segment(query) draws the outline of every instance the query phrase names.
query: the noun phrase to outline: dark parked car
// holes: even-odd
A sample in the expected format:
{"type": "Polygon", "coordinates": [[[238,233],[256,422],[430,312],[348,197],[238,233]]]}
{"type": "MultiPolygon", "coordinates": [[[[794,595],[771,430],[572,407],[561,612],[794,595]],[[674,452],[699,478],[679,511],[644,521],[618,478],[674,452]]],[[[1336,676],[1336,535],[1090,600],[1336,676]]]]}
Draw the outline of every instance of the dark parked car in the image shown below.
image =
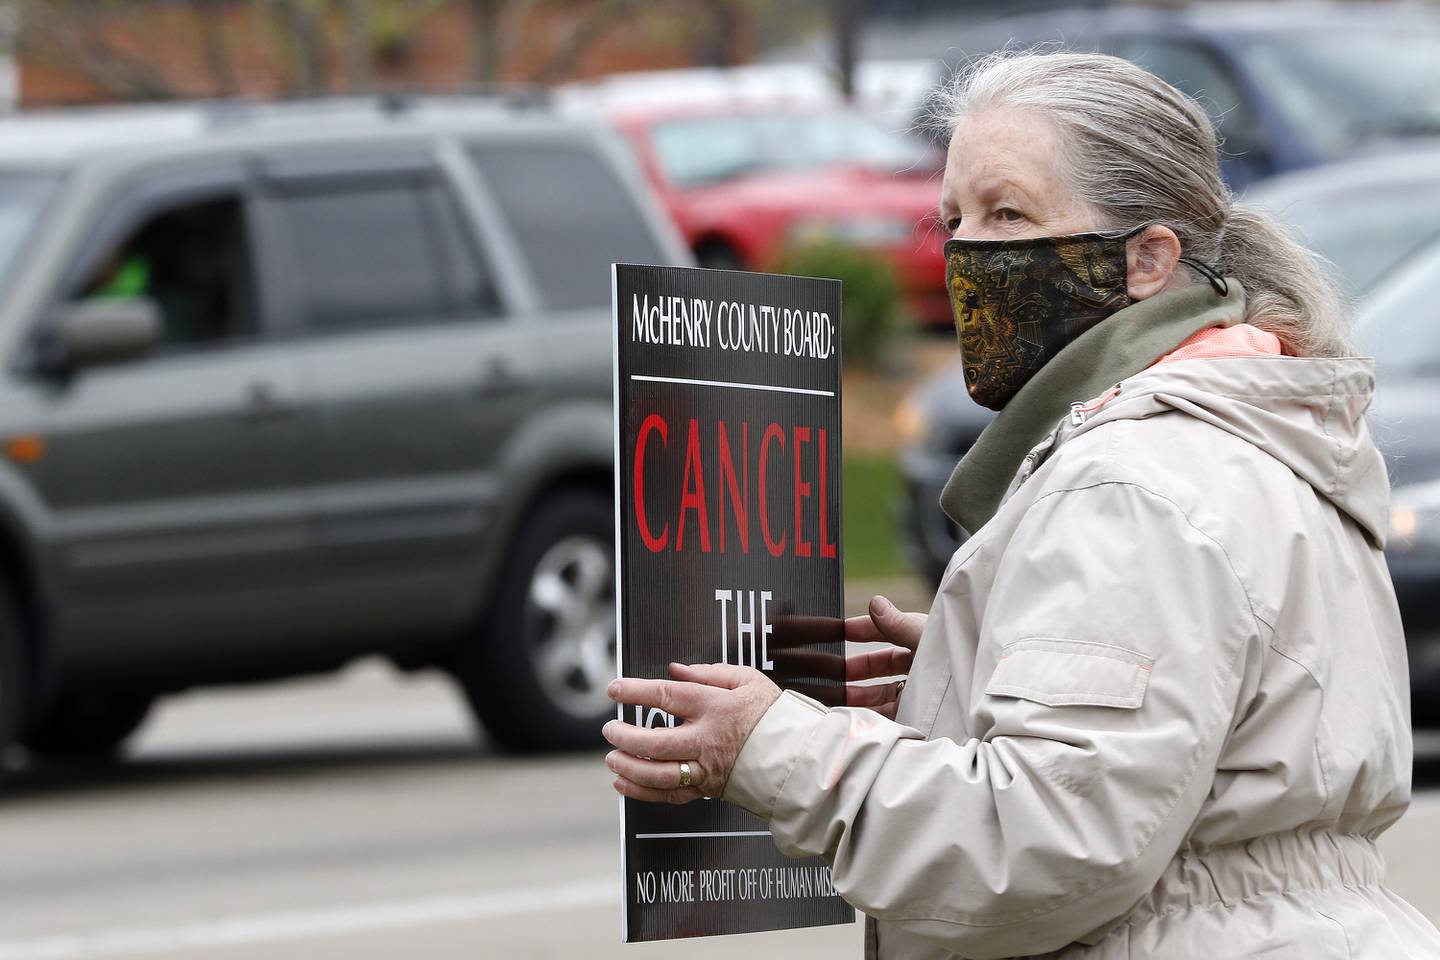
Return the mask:
{"type": "Polygon", "coordinates": [[[591,740],[612,710],[604,691],[614,669],[610,261],[688,262],[689,254],[650,200],[623,144],[600,128],[490,102],[352,102],[218,109],[195,106],[34,116],[0,124],[0,469],[0,738],[56,753],[104,753],[135,728],[159,693],[332,669],[359,655],[384,654],[406,669],[437,665],[453,670],[491,734],[512,747],[551,747],[591,740]]]}
{"type": "Polygon", "coordinates": [[[1333,263],[1352,296],[1363,297],[1395,266],[1440,234],[1440,144],[1410,150],[1342,162],[1272,178],[1256,186],[1244,199],[1273,213],[1294,230],[1309,247],[1333,263]]]}
{"type": "Polygon", "coordinates": [[[1357,321],[1357,336],[1376,360],[1378,389],[1370,414],[1371,429],[1386,456],[1392,484],[1392,522],[1387,557],[1405,623],[1413,689],[1412,707],[1417,723],[1440,725],[1440,432],[1435,429],[1436,410],[1440,410],[1440,242],[1439,238],[1405,262],[1376,287],[1357,321]]]}
{"type": "Polygon", "coordinates": [[[1440,134],[1440,14],[1409,6],[1387,4],[1279,3],[1210,3],[1159,8],[1125,5],[1008,18],[954,31],[936,31],[933,26],[909,48],[913,55],[924,49],[953,66],[967,57],[1008,46],[1053,42],[1078,50],[1098,50],[1131,59],[1203,102],[1225,140],[1222,171],[1233,189],[1242,189],[1265,177],[1440,134]]]}

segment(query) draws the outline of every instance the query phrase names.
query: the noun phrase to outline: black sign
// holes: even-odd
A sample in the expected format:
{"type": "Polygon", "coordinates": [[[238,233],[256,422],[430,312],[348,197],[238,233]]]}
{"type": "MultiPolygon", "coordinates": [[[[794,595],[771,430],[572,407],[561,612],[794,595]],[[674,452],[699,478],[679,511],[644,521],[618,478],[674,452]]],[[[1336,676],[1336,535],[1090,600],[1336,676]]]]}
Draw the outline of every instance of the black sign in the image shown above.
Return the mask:
{"type": "MultiPolygon", "coordinates": [[[[841,557],[840,286],[838,281],[672,267],[614,266],[618,590],[621,676],[666,678],[668,664],[726,662],[759,668],[779,683],[831,704],[844,701],[843,578],[841,557]]],[[[791,860],[777,850],[762,820],[717,798],[675,806],[622,801],[625,939],[645,941],[852,922],[854,911],[833,892],[828,865],[820,858],[791,860]]],[[[631,705],[619,708],[622,721],[649,726],[681,724],[683,719],[631,705]]]]}

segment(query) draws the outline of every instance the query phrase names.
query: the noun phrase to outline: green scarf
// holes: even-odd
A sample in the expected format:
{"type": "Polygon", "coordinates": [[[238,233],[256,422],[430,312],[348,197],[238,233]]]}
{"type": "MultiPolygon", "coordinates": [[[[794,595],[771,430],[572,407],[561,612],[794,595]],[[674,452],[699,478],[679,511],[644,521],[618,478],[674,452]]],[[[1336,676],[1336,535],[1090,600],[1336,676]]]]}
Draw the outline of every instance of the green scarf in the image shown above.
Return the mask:
{"type": "Polygon", "coordinates": [[[1093,399],[1118,382],[1142,371],[1203,328],[1232,326],[1244,320],[1245,297],[1239,281],[1227,277],[1229,294],[1221,297],[1209,283],[1196,283],[1130,304],[1082,334],[1042,367],[1002,409],[955,468],[939,499],[945,513],[967,531],[976,532],[991,518],[1028,452],[1054,430],[1073,402],[1093,399]]]}

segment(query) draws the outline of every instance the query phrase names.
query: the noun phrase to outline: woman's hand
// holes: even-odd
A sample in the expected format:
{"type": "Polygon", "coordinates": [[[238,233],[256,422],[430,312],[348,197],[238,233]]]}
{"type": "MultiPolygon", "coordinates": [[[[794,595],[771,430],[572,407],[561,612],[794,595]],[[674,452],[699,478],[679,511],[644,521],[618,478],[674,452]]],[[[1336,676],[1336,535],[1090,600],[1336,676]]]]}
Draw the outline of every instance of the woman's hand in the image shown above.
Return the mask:
{"type": "MultiPolygon", "coordinates": [[[[844,634],[846,640],[853,642],[887,642],[893,644],[893,648],[851,655],[846,662],[846,681],[861,681],[889,677],[904,677],[908,674],[928,616],[922,613],[902,612],[884,596],[875,596],[870,602],[868,614],[846,619],[844,634]]],[[[894,719],[900,692],[906,682],[902,679],[894,683],[878,684],[847,683],[846,705],[871,708],[890,719],[894,719]]]]}
{"type": "Polygon", "coordinates": [[[617,776],[612,786],[624,796],[643,801],[681,803],[722,794],[743,745],[756,724],[782,691],[759,670],[727,664],[692,665],[670,664],[671,680],[617,679],[607,688],[611,699],[621,703],[659,708],[686,721],[677,727],[644,728],[612,719],[602,729],[606,739],[618,749],[607,754],[606,763],[617,776]],[[681,787],[681,761],[688,764],[690,785],[681,787]]]}

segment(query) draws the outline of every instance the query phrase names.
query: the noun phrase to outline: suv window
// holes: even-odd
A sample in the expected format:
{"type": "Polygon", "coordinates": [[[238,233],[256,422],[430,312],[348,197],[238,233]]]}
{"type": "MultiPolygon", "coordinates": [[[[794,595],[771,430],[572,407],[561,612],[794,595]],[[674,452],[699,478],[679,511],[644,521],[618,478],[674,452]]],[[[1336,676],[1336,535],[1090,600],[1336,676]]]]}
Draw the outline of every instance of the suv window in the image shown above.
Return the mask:
{"type": "Polygon", "coordinates": [[[631,192],[600,157],[578,146],[539,144],[475,144],[469,149],[525,256],[547,306],[553,309],[608,307],[611,299],[610,264],[614,262],[663,263],[667,258],[654,239],[653,229],[636,205],[631,192]]]}
{"type": "Polygon", "coordinates": [[[466,237],[460,214],[440,184],[430,178],[409,178],[340,185],[310,184],[287,188],[278,196],[283,219],[289,231],[296,260],[302,323],[312,330],[402,322],[413,323],[459,316],[493,315],[498,311],[494,289],[480,266],[472,241],[466,237]]]}
{"type": "Polygon", "coordinates": [[[22,257],[28,240],[42,221],[44,209],[60,187],[60,177],[54,174],[11,171],[0,171],[0,280],[8,279],[11,272],[22,257]]]}
{"type": "Polygon", "coordinates": [[[255,329],[255,285],[242,199],[236,194],[173,206],[153,214],[116,244],[68,294],[69,299],[145,296],[155,300],[162,317],[161,343],[165,345],[198,345],[253,333],[255,329]]]}

